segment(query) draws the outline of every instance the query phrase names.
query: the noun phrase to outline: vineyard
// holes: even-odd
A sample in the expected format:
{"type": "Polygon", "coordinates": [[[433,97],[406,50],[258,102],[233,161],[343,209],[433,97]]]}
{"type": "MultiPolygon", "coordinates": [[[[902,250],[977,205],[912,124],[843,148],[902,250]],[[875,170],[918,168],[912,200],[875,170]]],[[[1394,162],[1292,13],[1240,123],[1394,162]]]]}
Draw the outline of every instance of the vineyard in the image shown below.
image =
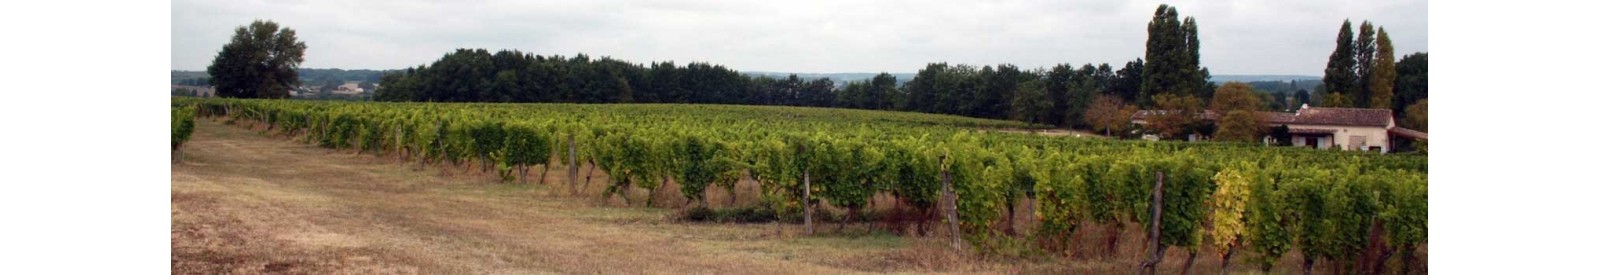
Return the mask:
{"type": "Polygon", "coordinates": [[[781,215],[802,216],[808,230],[821,205],[843,210],[843,223],[858,219],[876,196],[888,196],[914,213],[918,230],[926,235],[928,225],[953,221],[959,248],[988,253],[1026,237],[1047,250],[1105,245],[1072,242],[1087,226],[1151,229],[1156,252],[1173,247],[1208,257],[1247,259],[1263,270],[1290,251],[1299,251],[1306,259],[1301,268],[1309,270],[1318,260],[1341,272],[1383,270],[1397,253],[1401,269],[1410,268],[1414,250],[1427,242],[1427,156],[1381,155],[1240,144],[1152,142],[1050,137],[996,130],[1040,127],[1019,122],[907,113],[817,108],[658,104],[499,104],[365,103],[173,98],[173,146],[175,156],[196,115],[257,122],[272,130],[324,147],[399,158],[420,165],[474,165],[507,181],[543,180],[550,166],[571,168],[566,186],[588,184],[579,167],[607,175],[605,196],[651,207],[678,207],[658,204],[655,197],[629,198],[629,190],[659,190],[674,182],[684,197],[705,207],[708,189],[732,189],[740,179],[752,179],[759,184],[761,208],[781,215]],[[1031,219],[1039,225],[1031,232],[1014,232],[1012,208],[1024,200],[1038,202],[1031,219]]]}
{"type": "Polygon", "coordinates": [[[175,164],[181,157],[180,147],[188,140],[194,129],[194,118],[196,115],[196,106],[192,104],[174,104],[171,109],[171,141],[172,159],[175,164]]]}

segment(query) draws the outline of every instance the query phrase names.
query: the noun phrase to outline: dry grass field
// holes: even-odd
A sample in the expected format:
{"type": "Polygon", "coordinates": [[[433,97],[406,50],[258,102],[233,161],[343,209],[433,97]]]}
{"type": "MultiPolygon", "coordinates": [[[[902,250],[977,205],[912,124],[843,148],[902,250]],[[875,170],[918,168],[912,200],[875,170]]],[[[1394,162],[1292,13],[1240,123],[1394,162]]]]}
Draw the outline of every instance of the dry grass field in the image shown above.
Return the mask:
{"type": "MultiPolygon", "coordinates": [[[[816,236],[800,236],[801,226],[790,224],[712,224],[677,221],[676,209],[623,207],[620,200],[599,200],[604,179],[601,174],[578,196],[571,195],[565,184],[566,169],[558,166],[549,171],[547,185],[502,183],[471,168],[422,167],[394,159],[321,148],[204,118],[198,120],[193,139],[184,147],[183,161],[171,167],[172,272],[181,274],[278,273],[440,274],[633,273],[843,274],[848,273],[1021,273],[1034,274],[1131,273],[1139,258],[1137,249],[1142,240],[1133,229],[1124,230],[1119,256],[1111,259],[1086,253],[1066,257],[1038,252],[1022,252],[1001,256],[980,256],[948,250],[948,236],[908,237],[872,231],[860,224],[838,231],[833,224],[823,223],[816,236]]],[[[1164,273],[1177,272],[1186,253],[1171,248],[1161,269],[1164,273]]],[[[674,187],[662,188],[659,204],[675,206],[685,203],[674,187]]],[[[1199,275],[1217,272],[1216,257],[1203,255],[1194,267],[1199,275]]],[[[1298,257],[1292,254],[1280,260],[1273,273],[1297,273],[1298,257]]],[[[733,204],[747,204],[755,187],[746,184],[733,204]]],[[[1101,228],[1089,228],[1080,237],[1086,242],[1098,241],[1101,228]]],[[[713,192],[711,202],[727,202],[727,193],[713,192]]],[[[1235,270],[1255,269],[1240,262],[1235,270]]]]}

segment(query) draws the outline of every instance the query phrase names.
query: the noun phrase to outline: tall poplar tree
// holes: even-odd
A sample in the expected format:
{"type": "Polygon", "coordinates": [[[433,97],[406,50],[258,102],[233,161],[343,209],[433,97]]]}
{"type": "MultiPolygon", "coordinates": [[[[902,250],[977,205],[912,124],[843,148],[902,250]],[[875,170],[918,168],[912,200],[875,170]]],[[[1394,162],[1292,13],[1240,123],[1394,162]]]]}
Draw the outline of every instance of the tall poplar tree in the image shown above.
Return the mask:
{"type": "Polygon", "coordinates": [[[1330,56],[1324,73],[1323,84],[1326,93],[1321,96],[1337,93],[1348,95],[1353,90],[1356,76],[1354,69],[1355,55],[1353,36],[1350,20],[1346,20],[1340,29],[1337,37],[1335,49],[1330,56]]]}
{"type": "Polygon", "coordinates": [[[1139,89],[1138,104],[1147,106],[1152,105],[1154,94],[1167,93],[1182,96],[1192,96],[1199,95],[1205,86],[1209,70],[1199,67],[1199,44],[1196,21],[1191,17],[1184,18],[1180,23],[1177,9],[1164,4],[1159,6],[1147,27],[1148,34],[1145,63],[1141,75],[1143,79],[1139,89]]]}
{"type": "Polygon", "coordinates": [[[1372,92],[1367,85],[1373,72],[1374,58],[1376,48],[1373,25],[1367,21],[1363,21],[1359,28],[1359,35],[1355,42],[1355,55],[1356,59],[1354,64],[1356,75],[1355,81],[1351,90],[1344,93],[1352,98],[1354,104],[1360,108],[1366,108],[1372,105],[1370,100],[1372,96],[1372,92]]]}
{"type": "Polygon", "coordinates": [[[1397,75],[1395,65],[1394,50],[1386,31],[1380,27],[1377,32],[1376,47],[1376,53],[1370,64],[1372,73],[1368,77],[1367,88],[1371,91],[1371,95],[1368,107],[1372,108],[1387,109],[1392,108],[1394,101],[1394,83],[1397,75]]]}
{"type": "Polygon", "coordinates": [[[1180,72],[1179,76],[1183,87],[1179,90],[1187,90],[1186,95],[1197,96],[1204,95],[1203,98],[1208,98],[1212,92],[1216,87],[1208,83],[1209,73],[1208,68],[1200,67],[1200,42],[1198,38],[1197,23],[1193,17],[1186,17],[1182,28],[1185,44],[1187,51],[1184,57],[1184,63],[1178,68],[1180,72]]]}

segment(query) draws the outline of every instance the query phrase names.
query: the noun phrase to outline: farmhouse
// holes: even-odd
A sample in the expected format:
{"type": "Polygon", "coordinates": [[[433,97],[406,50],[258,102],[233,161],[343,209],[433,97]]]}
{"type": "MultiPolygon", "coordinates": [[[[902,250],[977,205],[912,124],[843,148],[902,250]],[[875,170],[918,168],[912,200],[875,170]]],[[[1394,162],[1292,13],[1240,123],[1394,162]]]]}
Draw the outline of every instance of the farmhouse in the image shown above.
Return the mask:
{"type": "Polygon", "coordinates": [[[334,93],[339,94],[359,94],[365,92],[365,89],[360,87],[357,83],[352,82],[348,82],[344,84],[336,87],[334,93]]]}
{"type": "MultiPolygon", "coordinates": [[[[1427,140],[1427,133],[1396,127],[1391,110],[1385,109],[1350,108],[1328,108],[1303,106],[1297,111],[1292,113],[1284,112],[1258,112],[1260,119],[1268,127],[1287,127],[1289,136],[1289,143],[1293,146],[1383,152],[1388,152],[1395,146],[1390,136],[1420,140],[1427,140]]],[[[1151,116],[1162,114],[1162,110],[1142,110],[1135,113],[1131,120],[1135,124],[1144,125],[1151,116]]],[[[1214,122],[1220,117],[1217,113],[1208,110],[1199,115],[1202,120],[1214,122]]]]}

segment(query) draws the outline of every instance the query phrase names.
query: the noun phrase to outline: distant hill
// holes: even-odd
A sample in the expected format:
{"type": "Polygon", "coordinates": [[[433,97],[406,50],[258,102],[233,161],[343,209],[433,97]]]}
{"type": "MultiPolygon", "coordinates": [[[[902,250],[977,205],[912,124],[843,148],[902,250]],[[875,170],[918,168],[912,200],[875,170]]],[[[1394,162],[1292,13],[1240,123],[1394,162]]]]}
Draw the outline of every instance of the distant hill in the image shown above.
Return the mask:
{"type": "MultiPolygon", "coordinates": [[[[353,70],[302,68],[297,71],[303,84],[304,83],[312,84],[319,83],[325,83],[330,81],[353,82],[378,82],[380,77],[385,73],[400,71],[398,70],[373,70],[363,69],[353,70]]],[[[172,70],[172,84],[189,85],[203,85],[204,80],[210,76],[206,71],[190,71],[172,70]]]]}
{"type": "Polygon", "coordinates": [[[175,85],[206,86],[209,78],[209,73],[202,71],[187,71],[171,70],[171,84],[175,85]]]}
{"type": "MultiPolygon", "coordinates": [[[[765,76],[778,79],[786,78],[792,74],[803,80],[810,80],[828,78],[837,85],[842,85],[847,82],[871,80],[870,79],[878,75],[880,73],[798,73],[776,72],[752,71],[740,72],[751,76],[765,76]]],[[[906,83],[914,77],[916,73],[889,73],[896,77],[897,85],[906,83]]]]}
{"type": "Polygon", "coordinates": [[[298,71],[302,83],[325,83],[330,81],[349,82],[371,82],[375,83],[379,82],[379,78],[385,73],[401,71],[399,70],[379,70],[359,69],[355,70],[331,69],[309,69],[303,68],[298,71]]]}
{"type": "MultiPolygon", "coordinates": [[[[349,82],[377,82],[381,75],[388,72],[394,72],[399,70],[372,70],[362,69],[354,70],[332,69],[318,69],[302,68],[299,72],[303,83],[322,83],[334,80],[349,82]]],[[[740,72],[752,76],[765,76],[778,79],[787,78],[791,73],[803,80],[812,80],[826,78],[841,86],[848,82],[869,80],[880,73],[798,73],[755,71],[740,72]]],[[[1219,84],[1231,81],[1250,82],[1321,82],[1321,76],[1299,75],[1213,75],[1210,80],[1219,84]]],[[[200,85],[196,82],[209,77],[205,71],[188,71],[172,70],[172,84],[200,85]]],[[[889,73],[896,77],[897,85],[907,83],[915,77],[915,73],[889,73]]]]}
{"type": "MultiPolygon", "coordinates": [[[[741,72],[753,76],[766,76],[774,78],[787,78],[791,73],[804,80],[827,78],[839,84],[852,81],[869,80],[879,73],[798,73],[755,71],[741,72]]],[[[1320,81],[1322,76],[1300,75],[1213,75],[1209,81],[1220,83],[1232,81],[1247,82],[1279,82],[1302,81],[1320,81]]],[[[889,73],[896,77],[897,81],[902,84],[909,81],[915,77],[915,73],[889,73]]]]}
{"type": "Polygon", "coordinates": [[[1323,78],[1321,76],[1299,75],[1212,75],[1210,80],[1211,82],[1222,83],[1233,81],[1246,82],[1271,81],[1287,82],[1292,81],[1306,81],[1310,80],[1319,81],[1323,78]]]}
{"type": "Polygon", "coordinates": [[[189,71],[171,70],[172,76],[174,81],[182,79],[186,79],[203,78],[209,77],[208,73],[203,71],[189,71]]]}

